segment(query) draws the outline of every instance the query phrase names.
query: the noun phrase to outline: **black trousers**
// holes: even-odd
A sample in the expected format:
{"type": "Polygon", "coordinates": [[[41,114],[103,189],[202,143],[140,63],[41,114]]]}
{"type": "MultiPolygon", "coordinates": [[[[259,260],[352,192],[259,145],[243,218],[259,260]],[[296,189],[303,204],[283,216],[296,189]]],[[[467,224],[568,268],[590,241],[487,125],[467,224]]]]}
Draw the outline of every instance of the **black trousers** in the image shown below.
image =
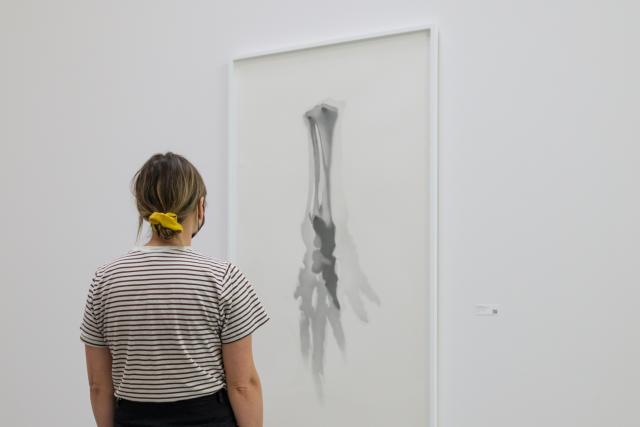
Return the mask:
{"type": "Polygon", "coordinates": [[[225,387],[215,393],[195,398],[172,402],[139,402],[122,399],[115,399],[114,427],[181,427],[185,426],[194,427],[238,427],[225,387]]]}

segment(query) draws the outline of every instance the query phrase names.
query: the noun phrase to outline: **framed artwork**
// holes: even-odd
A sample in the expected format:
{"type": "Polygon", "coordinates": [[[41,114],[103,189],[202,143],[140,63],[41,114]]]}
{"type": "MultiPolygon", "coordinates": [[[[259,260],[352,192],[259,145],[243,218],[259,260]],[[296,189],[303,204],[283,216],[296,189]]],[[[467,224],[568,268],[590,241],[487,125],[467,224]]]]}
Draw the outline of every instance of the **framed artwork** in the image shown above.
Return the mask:
{"type": "Polygon", "coordinates": [[[229,212],[228,256],[246,273],[266,307],[272,320],[254,335],[254,353],[263,388],[265,425],[281,427],[340,427],[437,426],[437,257],[438,191],[437,174],[437,35],[434,27],[421,27],[269,51],[237,57],[230,63],[229,114],[229,212]]]}

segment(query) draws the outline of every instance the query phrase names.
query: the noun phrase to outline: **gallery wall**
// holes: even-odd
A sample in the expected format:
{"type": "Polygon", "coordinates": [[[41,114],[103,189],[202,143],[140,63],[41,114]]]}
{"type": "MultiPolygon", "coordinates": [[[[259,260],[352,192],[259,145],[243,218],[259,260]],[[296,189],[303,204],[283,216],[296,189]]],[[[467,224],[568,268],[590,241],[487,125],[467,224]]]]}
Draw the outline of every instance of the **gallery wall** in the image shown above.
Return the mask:
{"type": "Polygon", "coordinates": [[[209,190],[206,226],[193,246],[214,256],[225,257],[226,211],[227,65],[231,57],[245,53],[433,23],[440,31],[440,423],[441,427],[637,426],[640,342],[638,336],[640,206],[637,185],[640,179],[637,110],[640,30],[634,22],[640,7],[632,1],[560,0],[411,1],[327,0],[323,2],[265,1],[62,1],[4,0],[0,3],[0,139],[3,148],[0,172],[3,218],[0,375],[0,424],[16,426],[86,426],[92,424],[82,348],[78,329],[90,276],[97,267],[135,244],[136,213],[128,187],[135,170],[153,153],[171,150],[189,157],[203,173],[209,190]],[[476,304],[497,304],[497,316],[476,316],[476,304]]]}

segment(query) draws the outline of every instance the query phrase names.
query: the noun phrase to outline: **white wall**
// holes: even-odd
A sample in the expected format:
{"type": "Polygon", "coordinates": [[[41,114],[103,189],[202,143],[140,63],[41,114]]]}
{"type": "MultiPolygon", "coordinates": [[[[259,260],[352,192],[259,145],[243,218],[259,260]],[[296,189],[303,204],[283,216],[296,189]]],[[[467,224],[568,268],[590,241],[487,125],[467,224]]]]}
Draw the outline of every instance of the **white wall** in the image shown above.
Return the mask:
{"type": "Polygon", "coordinates": [[[640,208],[637,183],[640,179],[638,110],[640,62],[637,2],[619,0],[435,1],[327,0],[323,2],[277,1],[177,1],[1,0],[0,5],[0,140],[2,144],[1,186],[3,215],[0,378],[0,426],[88,426],[91,418],[78,326],[89,278],[96,267],[134,244],[136,215],[128,186],[133,173],[151,153],[172,150],[188,156],[205,175],[210,197],[206,227],[193,245],[216,256],[225,256],[226,139],[226,65],[232,54],[430,23],[439,25],[441,44],[441,164],[441,427],[637,426],[640,421],[640,377],[638,329],[640,208]],[[473,316],[474,303],[499,303],[502,313],[492,318],[473,316]]]}

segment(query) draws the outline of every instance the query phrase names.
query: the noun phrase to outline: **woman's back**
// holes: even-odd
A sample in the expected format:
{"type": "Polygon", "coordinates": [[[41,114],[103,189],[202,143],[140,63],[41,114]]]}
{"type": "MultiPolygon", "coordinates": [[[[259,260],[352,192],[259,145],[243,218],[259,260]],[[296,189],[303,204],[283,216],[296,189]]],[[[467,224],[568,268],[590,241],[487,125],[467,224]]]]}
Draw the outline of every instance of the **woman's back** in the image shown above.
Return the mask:
{"type": "Polygon", "coordinates": [[[212,393],[226,386],[222,358],[222,344],[233,342],[250,334],[269,319],[250,282],[234,264],[207,256],[189,246],[140,246],[102,266],[96,271],[90,290],[81,330],[82,340],[88,344],[109,347],[113,358],[112,373],[115,396],[136,401],[160,402],[181,400],[212,393]]]}

